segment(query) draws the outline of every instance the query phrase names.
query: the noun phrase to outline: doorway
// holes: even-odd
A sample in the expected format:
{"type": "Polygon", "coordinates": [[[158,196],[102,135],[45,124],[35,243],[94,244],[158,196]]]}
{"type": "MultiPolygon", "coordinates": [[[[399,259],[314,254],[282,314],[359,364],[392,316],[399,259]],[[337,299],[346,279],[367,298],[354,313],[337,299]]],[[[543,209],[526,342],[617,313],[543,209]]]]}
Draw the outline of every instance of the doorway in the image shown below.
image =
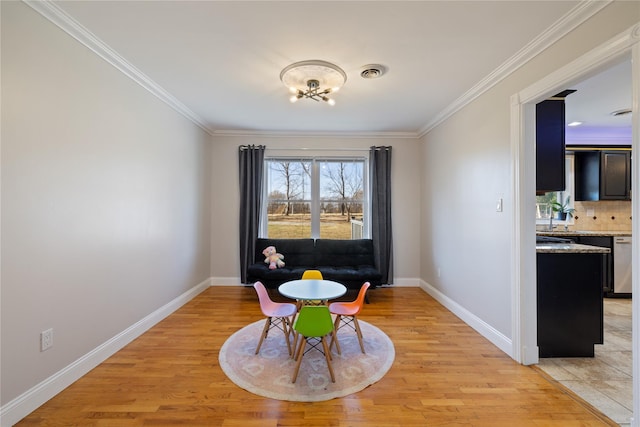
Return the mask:
{"type": "MultiPolygon", "coordinates": [[[[514,359],[524,364],[538,364],[536,301],[536,286],[535,219],[535,199],[530,195],[535,193],[535,104],[561,90],[596,74],[623,59],[631,57],[633,62],[634,111],[638,111],[640,93],[640,43],[633,37],[633,28],[581,57],[512,97],[511,108],[512,127],[511,138],[515,179],[514,190],[514,255],[512,260],[513,282],[513,315],[512,352],[514,359]]],[[[640,374],[640,359],[637,351],[633,353],[633,397],[634,413],[638,414],[640,410],[640,374]]],[[[638,348],[639,343],[638,334],[640,330],[640,300],[636,298],[632,301],[633,319],[633,348],[638,348]]],[[[640,153],[639,128],[640,121],[636,113],[632,119],[633,132],[632,151],[640,153]]],[[[640,206],[638,185],[632,188],[632,211],[638,213],[640,206]]],[[[636,255],[640,249],[638,233],[634,232],[632,246],[636,255]]],[[[633,275],[633,290],[637,296],[640,289],[638,274],[633,275]]],[[[632,177],[640,176],[637,162],[633,162],[632,177]]],[[[633,219],[633,230],[640,230],[637,213],[633,219]]],[[[634,271],[638,271],[638,257],[635,256],[632,265],[634,271]]],[[[636,415],[636,421],[631,420],[632,426],[640,426],[640,417],[636,415]]]]}

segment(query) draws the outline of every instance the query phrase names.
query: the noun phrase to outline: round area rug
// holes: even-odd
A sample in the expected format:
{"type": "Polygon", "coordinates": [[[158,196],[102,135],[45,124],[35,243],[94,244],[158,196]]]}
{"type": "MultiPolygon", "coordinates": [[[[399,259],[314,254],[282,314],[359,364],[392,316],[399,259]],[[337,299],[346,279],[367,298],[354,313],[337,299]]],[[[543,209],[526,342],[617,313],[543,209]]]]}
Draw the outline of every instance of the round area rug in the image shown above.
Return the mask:
{"type": "Polygon", "coordinates": [[[264,341],[258,355],[254,354],[265,320],[261,320],[246,326],[229,337],[220,350],[219,361],[223,371],[238,386],[254,394],[280,400],[310,402],[327,400],[348,395],[362,390],[382,378],[390,368],[395,356],[394,346],[389,337],[378,328],[359,319],[366,354],[362,354],[355,331],[347,327],[338,330],[338,337],[342,354],[338,356],[335,345],[332,348],[332,364],[335,376],[335,384],[331,380],[324,355],[319,351],[307,345],[308,352],[304,355],[296,383],[291,382],[296,362],[289,356],[284,335],[278,328],[270,329],[268,337],[264,341]]]}

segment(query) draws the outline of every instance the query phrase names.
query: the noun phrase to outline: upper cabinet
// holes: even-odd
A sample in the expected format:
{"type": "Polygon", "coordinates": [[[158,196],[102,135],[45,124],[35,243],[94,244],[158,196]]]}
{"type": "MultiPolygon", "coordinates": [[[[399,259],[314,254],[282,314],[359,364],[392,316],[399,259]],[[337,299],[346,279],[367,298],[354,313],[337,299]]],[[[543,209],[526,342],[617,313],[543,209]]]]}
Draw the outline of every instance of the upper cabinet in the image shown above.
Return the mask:
{"type": "Polygon", "coordinates": [[[630,200],[631,194],[631,151],[627,149],[619,150],[583,151],[575,151],[575,200],[582,201],[613,200],[630,200]]]}
{"type": "Polygon", "coordinates": [[[536,105],[536,192],[539,194],[548,192],[565,190],[565,97],[576,91],[566,90],[536,105]]]}

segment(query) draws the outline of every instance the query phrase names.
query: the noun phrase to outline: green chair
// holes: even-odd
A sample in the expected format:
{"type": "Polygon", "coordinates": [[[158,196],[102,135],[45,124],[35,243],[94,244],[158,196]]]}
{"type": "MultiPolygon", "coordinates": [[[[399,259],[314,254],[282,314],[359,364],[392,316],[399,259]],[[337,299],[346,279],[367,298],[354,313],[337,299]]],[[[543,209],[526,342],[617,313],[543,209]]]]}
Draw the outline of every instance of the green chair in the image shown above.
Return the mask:
{"type": "Polygon", "coordinates": [[[297,333],[299,343],[297,348],[294,353],[294,359],[297,359],[296,367],[291,381],[295,384],[303,357],[306,353],[305,349],[308,342],[311,347],[308,351],[314,348],[324,353],[332,381],[335,382],[334,372],[331,363],[331,358],[329,346],[325,337],[330,334],[334,335],[334,326],[330,312],[327,306],[303,306],[300,310],[294,328],[297,333]],[[322,343],[323,351],[316,347],[322,343]]]}

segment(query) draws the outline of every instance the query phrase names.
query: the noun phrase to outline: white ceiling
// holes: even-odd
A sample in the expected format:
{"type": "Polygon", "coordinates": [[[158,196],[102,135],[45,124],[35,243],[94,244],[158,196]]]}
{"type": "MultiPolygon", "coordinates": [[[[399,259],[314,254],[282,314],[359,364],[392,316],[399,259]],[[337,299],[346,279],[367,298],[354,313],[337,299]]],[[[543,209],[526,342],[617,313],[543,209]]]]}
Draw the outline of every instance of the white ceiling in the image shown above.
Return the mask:
{"type": "Polygon", "coordinates": [[[513,58],[542,33],[578,5],[579,1],[535,1],[140,1],[59,1],[55,3],[128,62],[186,106],[212,131],[401,133],[418,134],[467,92],[513,58]],[[279,78],[281,70],[291,63],[310,59],[319,59],[333,62],[345,70],[348,77],[345,85],[335,96],[336,106],[302,99],[294,105],[289,102],[289,94],[279,78]],[[358,76],[363,66],[372,63],[381,64],[389,70],[382,78],[366,80],[358,76]]]}
{"type": "Polygon", "coordinates": [[[611,113],[624,109],[630,109],[632,105],[632,64],[630,58],[624,58],[621,62],[577,84],[570,86],[577,91],[565,99],[566,111],[566,123],[578,121],[582,123],[579,127],[567,127],[567,142],[582,144],[588,143],[601,144],[631,144],[631,115],[615,116],[611,113]]]}

